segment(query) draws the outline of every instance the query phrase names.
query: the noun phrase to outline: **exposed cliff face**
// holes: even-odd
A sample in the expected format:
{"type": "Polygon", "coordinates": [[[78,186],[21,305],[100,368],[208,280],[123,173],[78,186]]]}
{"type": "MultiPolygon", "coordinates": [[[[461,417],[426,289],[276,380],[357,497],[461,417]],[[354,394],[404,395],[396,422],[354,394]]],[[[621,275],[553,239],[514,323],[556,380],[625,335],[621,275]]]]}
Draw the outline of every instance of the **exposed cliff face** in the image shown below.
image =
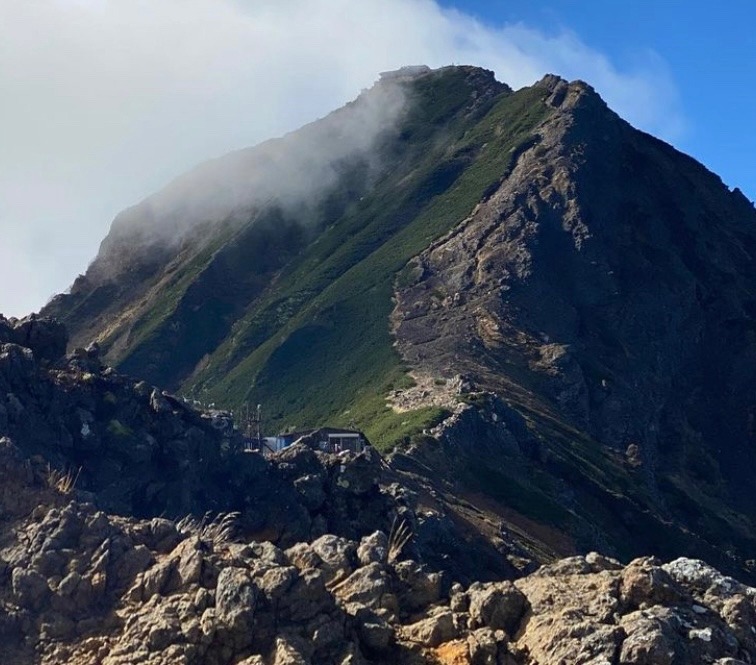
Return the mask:
{"type": "MultiPolygon", "coordinates": [[[[513,172],[469,218],[413,260],[404,274],[412,283],[398,288],[395,316],[399,349],[411,365],[445,375],[468,374],[476,383],[495,389],[525,409],[529,398],[561,420],[591,434],[602,443],[622,451],[635,442],[652,468],[661,442],[665,449],[689,427],[698,431],[704,441],[717,437],[737,442],[730,450],[736,459],[752,446],[754,341],[753,320],[755,309],[753,260],[756,247],[756,212],[739,193],[730,193],[714,175],[670,147],[632,129],[604,107],[602,100],[584,85],[555,82],[550,104],[558,104],[561,111],[540,127],[538,141],[522,153],[513,172]]],[[[705,443],[700,455],[713,452],[705,443]]]]}
{"type": "Polygon", "coordinates": [[[533,550],[546,554],[598,548],[624,559],[646,553],[702,555],[726,570],[751,575],[747,561],[756,542],[756,493],[750,488],[756,467],[756,299],[756,214],[750,203],[693,160],[617,118],[589,86],[550,77],[515,93],[482,70],[462,67],[417,73],[394,82],[402,99],[393,117],[355,152],[331,152],[320,162],[300,158],[310,146],[337,140],[345,110],[275,143],[240,153],[200,169],[118,219],[90,271],[46,309],[71,325],[74,345],[97,338],[108,362],[157,384],[230,407],[261,402],[270,427],[357,424],[384,450],[400,443],[407,455],[396,455],[392,467],[424,488],[444,480],[448,491],[500,516],[506,530],[536,536],[533,550]],[[329,175],[321,192],[294,186],[296,207],[270,195],[272,184],[302,183],[302,173],[325,163],[329,175]],[[155,225],[172,230],[171,242],[152,243],[147,232],[155,225]],[[209,212],[232,190],[222,216],[209,212]]]}
{"type": "MultiPolygon", "coordinates": [[[[477,389],[496,393],[529,421],[527,440],[522,444],[538,462],[511,462],[511,446],[480,450],[480,461],[502,472],[502,484],[513,470],[547,468],[567,492],[549,488],[556,502],[595,521],[596,506],[584,507],[597,494],[632,496],[659,516],[690,525],[713,546],[738,551],[752,532],[751,517],[728,519],[728,506],[747,516],[755,515],[756,495],[748,489],[756,467],[754,417],[756,406],[756,290],[756,211],[739,192],[732,192],[696,162],[622,122],[587,85],[544,81],[553,91],[549,102],[560,110],[540,127],[538,141],[523,152],[510,176],[461,224],[410,262],[395,294],[394,328],[401,354],[416,372],[449,378],[462,373],[477,389]],[[594,451],[600,467],[625,466],[630,482],[607,468],[596,474],[582,458],[594,451]]],[[[616,520],[628,527],[626,547],[649,547],[632,508],[616,506],[602,523],[602,532],[616,530],[616,520]]],[[[540,485],[535,472],[525,474],[526,484],[540,485]]],[[[653,548],[664,547],[663,538],[654,537],[653,548]]]]}

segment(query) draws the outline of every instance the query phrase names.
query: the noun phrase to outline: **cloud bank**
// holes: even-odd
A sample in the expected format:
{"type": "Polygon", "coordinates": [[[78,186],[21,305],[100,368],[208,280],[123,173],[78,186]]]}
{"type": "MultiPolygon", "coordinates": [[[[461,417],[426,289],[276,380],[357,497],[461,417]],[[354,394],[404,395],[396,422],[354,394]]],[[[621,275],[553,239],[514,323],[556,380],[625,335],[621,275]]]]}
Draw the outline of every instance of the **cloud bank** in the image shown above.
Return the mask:
{"type": "Polygon", "coordinates": [[[431,0],[75,0],[4,0],[0,6],[0,279],[0,313],[19,315],[40,307],[51,294],[64,289],[91,260],[114,215],[199,162],[289,131],[345,103],[374,82],[378,72],[408,64],[475,64],[495,70],[498,78],[515,88],[530,84],[548,72],[589,81],[616,111],[641,128],[673,141],[680,136],[684,125],[673,83],[664,63],[652,53],[631,69],[623,69],[567,31],[549,35],[524,25],[488,26],[459,11],[443,9],[431,0]]]}

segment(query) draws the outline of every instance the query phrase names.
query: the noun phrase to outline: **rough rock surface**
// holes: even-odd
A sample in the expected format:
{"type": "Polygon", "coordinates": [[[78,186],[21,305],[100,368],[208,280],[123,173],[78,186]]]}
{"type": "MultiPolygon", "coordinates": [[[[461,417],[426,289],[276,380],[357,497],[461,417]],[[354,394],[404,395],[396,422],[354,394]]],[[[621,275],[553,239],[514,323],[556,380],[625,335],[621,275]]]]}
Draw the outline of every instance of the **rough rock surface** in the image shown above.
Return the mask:
{"type": "MultiPolygon", "coordinates": [[[[413,258],[396,283],[393,323],[398,348],[415,375],[423,377],[422,397],[413,407],[443,403],[462,375],[468,385],[461,400],[475,407],[458,412],[433,434],[441,442],[413,451],[438,474],[450,466],[472,486],[516,508],[514,499],[500,488],[515,485],[522,500],[518,509],[541,522],[560,525],[585,548],[606,547],[619,554],[696,552],[722,566],[733,566],[733,555],[752,551],[756,494],[749,489],[755,466],[756,314],[756,212],[739,191],[731,191],[701,165],[622,121],[587,84],[548,77],[538,84],[550,92],[548,103],[558,110],[539,127],[537,139],[518,155],[516,166],[455,229],[413,258]]],[[[733,567],[748,575],[743,557],[733,567]]],[[[400,395],[392,402],[406,409],[400,395]]]]}
{"type": "Polygon", "coordinates": [[[0,562],[0,647],[4,663],[19,665],[68,663],[72,665],[195,664],[217,665],[359,663],[476,665],[482,663],[515,665],[707,663],[752,662],[755,657],[756,590],[725,576],[701,561],[680,558],[665,565],[650,557],[625,565],[595,554],[558,561],[518,580],[459,585],[407,557],[392,560],[383,544],[388,536],[378,532],[355,541],[329,534],[282,550],[269,543],[235,537],[228,518],[203,523],[162,519],[141,520],[111,515],[48,483],[46,469],[3,438],[0,448],[0,562]],[[356,554],[372,550],[370,562],[356,554]]]}
{"type": "MultiPolygon", "coordinates": [[[[382,466],[373,452],[337,459],[298,445],[269,461],[239,452],[234,431],[168,395],[119,375],[101,365],[94,348],[56,359],[56,325],[37,321],[35,337],[45,351],[7,341],[1,348],[0,373],[7,414],[0,439],[0,651],[9,665],[45,664],[100,665],[247,665],[397,663],[544,665],[564,663],[750,663],[756,656],[756,591],[698,560],[679,559],[663,565],[650,557],[625,565],[594,553],[556,561],[516,580],[464,581],[474,566],[435,568],[419,560],[439,545],[428,536],[422,517],[405,506],[407,490],[395,484],[382,490],[378,480],[382,466]],[[247,504],[241,512],[172,520],[153,513],[160,503],[129,503],[125,494],[159,482],[165,483],[154,493],[173,509],[233,505],[233,482],[248,481],[247,496],[255,496],[255,482],[278,499],[247,504]],[[205,473],[225,474],[226,502],[220,504],[206,481],[204,495],[193,495],[193,486],[159,473],[178,459],[205,462],[205,473]],[[400,515],[418,529],[402,547],[399,529],[387,527],[388,514],[400,515]],[[104,406],[130,435],[112,438],[102,426],[104,406]],[[131,448],[149,437],[156,452],[134,461],[131,448]],[[49,462],[78,460],[83,467],[74,476],[49,462]],[[115,460],[123,460],[116,477],[98,478],[115,460]],[[164,441],[183,441],[180,455],[164,441]],[[146,512],[143,520],[128,513],[146,512]]],[[[0,319],[0,334],[12,339],[14,324],[0,319]]],[[[501,570],[512,572],[503,553],[501,570]]],[[[191,465],[182,465],[184,476],[191,476],[191,465]]]]}

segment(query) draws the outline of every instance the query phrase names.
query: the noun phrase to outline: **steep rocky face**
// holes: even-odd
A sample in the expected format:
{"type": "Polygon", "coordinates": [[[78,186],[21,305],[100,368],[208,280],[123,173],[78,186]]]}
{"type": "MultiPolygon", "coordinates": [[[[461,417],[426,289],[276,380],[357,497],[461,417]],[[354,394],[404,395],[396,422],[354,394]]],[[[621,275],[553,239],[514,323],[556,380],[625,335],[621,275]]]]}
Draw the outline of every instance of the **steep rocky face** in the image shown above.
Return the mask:
{"type": "MultiPolygon", "coordinates": [[[[512,174],[461,224],[410,262],[398,284],[393,321],[400,353],[418,374],[451,378],[461,374],[478,390],[496,393],[528,421],[528,430],[504,429],[499,448],[467,446],[471,459],[505,472],[497,478],[503,484],[513,468],[531,470],[527,484],[542,485],[533,469],[546,468],[556,480],[547,491],[560,506],[595,519],[597,494],[632,497],[663,517],[690,525],[713,546],[741,552],[751,535],[756,495],[749,490],[755,468],[756,338],[754,331],[756,272],[756,209],[738,192],[730,192],[713,174],[668,146],[633,129],[612,113],[590,88],[553,79],[545,83],[554,91],[548,101],[560,111],[541,125],[538,140],[522,153],[512,174]],[[632,480],[621,479],[623,466],[632,480]]],[[[668,536],[646,535],[633,508],[607,496],[609,510],[601,528],[627,527],[626,546],[657,549],[668,536]]]]}
{"type": "MultiPolygon", "coordinates": [[[[413,260],[405,273],[414,283],[397,290],[396,332],[402,354],[414,366],[448,375],[467,373],[476,383],[498,388],[506,397],[527,407],[528,397],[607,445],[623,451],[633,442],[641,448],[641,462],[653,463],[662,439],[669,446],[672,432],[680,438],[687,427],[699,431],[704,441],[719,431],[719,438],[738,442],[728,450],[739,458],[752,440],[754,347],[753,320],[755,310],[753,261],[756,247],[756,210],[738,193],[730,193],[712,173],[666,145],[636,131],[607,110],[598,96],[585,86],[555,81],[551,102],[563,111],[541,125],[537,142],[522,153],[514,171],[468,219],[413,260]],[[675,402],[676,418],[664,412],[669,401],[675,402]]],[[[703,443],[702,457],[714,450],[703,443]]]]}

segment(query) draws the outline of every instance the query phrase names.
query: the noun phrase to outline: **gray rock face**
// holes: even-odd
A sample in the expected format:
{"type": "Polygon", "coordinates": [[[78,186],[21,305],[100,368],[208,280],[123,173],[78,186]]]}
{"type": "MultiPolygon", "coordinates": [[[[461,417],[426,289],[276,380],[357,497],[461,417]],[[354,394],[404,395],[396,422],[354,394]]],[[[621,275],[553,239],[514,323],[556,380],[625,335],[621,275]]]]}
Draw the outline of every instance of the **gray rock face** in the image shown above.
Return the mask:
{"type": "Polygon", "coordinates": [[[357,550],[357,555],[359,560],[362,565],[366,565],[370,563],[387,561],[388,555],[388,540],[386,536],[383,532],[377,531],[367,536],[363,537],[357,550]]]}
{"type": "Polygon", "coordinates": [[[219,574],[215,593],[216,597],[216,618],[226,629],[226,637],[234,646],[235,650],[241,650],[249,646],[253,639],[255,626],[255,615],[258,608],[258,598],[259,592],[249,572],[238,568],[226,568],[219,574]]]}
{"type": "Polygon", "coordinates": [[[459,633],[457,627],[455,626],[453,614],[449,611],[434,614],[434,615],[404,627],[403,634],[406,640],[419,644],[425,647],[437,647],[456,638],[459,633]]]}
{"type": "Polygon", "coordinates": [[[487,626],[495,630],[500,629],[504,630],[511,634],[516,630],[527,608],[527,598],[511,583],[492,583],[485,585],[473,585],[468,592],[469,599],[469,611],[472,627],[478,627],[487,626]]]}
{"type": "Polygon", "coordinates": [[[49,594],[49,590],[46,578],[34,570],[28,570],[21,568],[14,568],[12,575],[12,589],[19,606],[33,610],[39,610],[46,600],[49,594]]]}
{"type": "Polygon", "coordinates": [[[358,603],[366,606],[374,610],[384,610],[393,615],[398,609],[398,602],[393,589],[392,580],[386,566],[378,563],[372,563],[357,570],[334,589],[335,593],[345,603],[358,603]]]}
{"type": "Polygon", "coordinates": [[[64,325],[53,319],[36,315],[31,315],[20,320],[14,319],[8,320],[0,315],[0,344],[12,343],[30,349],[38,360],[48,362],[55,362],[65,355],[68,341],[68,335],[64,325]]]}
{"type": "Polygon", "coordinates": [[[350,574],[354,570],[356,557],[355,548],[353,543],[343,538],[338,538],[332,535],[324,535],[312,542],[311,546],[312,550],[316,553],[322,562],[321,569],[329,580],[338,576],[342,577],[350,574]]]}
{"type": "MultiPolygon", "coordinates": [[[[756,210],[699,164],[665,144],[639,132],[613,114],[587,85],[546,79],[542,83],[556,112],[540,127],[538,140],[518,155],[513,171],[452,231],[412,259],[397,282],[393,323],[398,350],[419,376],[468,378],[475,408],[457,414],[435,432],[446,455],[432,466],[439,474],[451,464],[468,469],[467,482],[499,498],[495,486],[515,482],[573,511],[571,533],[585,549],[615,542],[619,550],[672,556],[693,551],[722,566],[733,565],[723,551],[738,552],[753,533],[756,495],[750,488],[756,453],[752,395],[756,387],[756,343],[752,333],[756,311],[756,210]],[[623,475],[629,502],[611,495],[580,460],[584,453],[609,476],[623,475]],[[497,394],[528,423],[525,433],[482,393],[497,394]],[[741,532],[724,524],[718,515],[732,508],[750,524],[741,532]],[[694,488],[702,482],[721,508],[711,508],[695,498],[694,488]],[[675,537],[653,537],[673,518],[675,537]],[[708,527],[689,515],[707,513],[708,527]],[[600,495],[606,510],[597,509],[593,497],[600,495]],[[598,520],[601,538],[589,535],[598,520]],[[686,539],[685,531],[694,530],[699,539],[686,539]],[[645,502],[645,513],[632,507],[645,502]],[[628,461],[617,462],[630,449],[628,461]]],[[[518,508],[542,522],[548,510],[529,510],[525,501],[518,508]]],[[[426,464],[439,449],[415,450],[426,464]]],[[[565,524],[554,516],[549,524],[565,524]]]]}

